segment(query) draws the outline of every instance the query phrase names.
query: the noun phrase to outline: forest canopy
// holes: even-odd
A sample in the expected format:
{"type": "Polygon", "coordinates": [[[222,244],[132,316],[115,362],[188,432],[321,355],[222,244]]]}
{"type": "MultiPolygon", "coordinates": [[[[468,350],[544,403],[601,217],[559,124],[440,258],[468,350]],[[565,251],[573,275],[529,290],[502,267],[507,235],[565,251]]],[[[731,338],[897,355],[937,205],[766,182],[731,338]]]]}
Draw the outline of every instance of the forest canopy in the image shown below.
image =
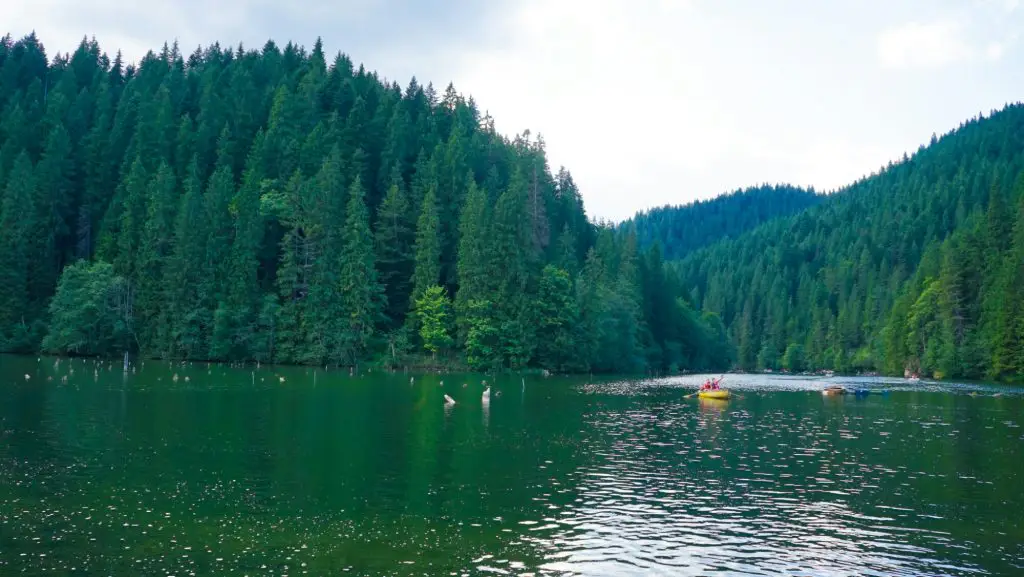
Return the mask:
{"type": "Polygon", "coordinates": [[[691,287],[691,299],[702,310],[720,315],[735,351],[738,368],[755,370],[803,367],[851,372],[874,371],[897,375],[914,374],[939,378],[1024,379],[1024,107],[1015,103],[985,117],[979,116],[899,161],[833,194],[803,212],[767,222],[745,234],[713,244],[686,255],[678,264],[684,286],[691,287]]]}
{"type": "Polygon", "coordinates": [[[732,361],[720,318],[700,311],[665,265],[657,245],[641,251],[634,232],[591,222],[569,170],[549,168],[543,139],[526,131],[511,138],[496,133],[492,119],[449,84],[442,92],[413,78],[403,89],[339,54],[329,60],[319,40],[311,48],[269,41],[259,49],[213,45],[184,56],[174,44],[129,65],[87,38],[71,53],[48,57],[38,37],[0,39],[0,346],[4,351],[119,356],[125,352],[156,358],[351,365],[363,362],[465,364],[474,369],[544,368],[555,371],[659,372],[724,367],[732,361]]]}
{"type": "Polygon", "coordinates": [[[321,44],[225,48],[216,43],[185,56],[172,44],[129,65],[86,38],[74,52],[49,58],[38,37],[0,40],[0,350],[88,355],[339,365],[462,366],[477,370],[537,368],[565,372],[656,373],[729,369],[872,371],[945,377],[1024,379],[1024,108],[1019,103],[977,118],[839,191],[825,195],[787,185],[754,187],[690,205],[651,209],[618,226],[591,220],[569,170],[549,168],[543,138],[526,131],[510,137],[496,132],[493,120],[450,84],[441,92],[412,78],[404,88],[338,54],[328,61],[321,44]]]}
{"type": "Polygon", "coordinates": [[[762,185],[732,192],[707,200],[699,200],[685,205],[665,206],[639,212],[631,219],[619,225],[620,230],[635,229],[639,245],[645,248],[657,243],[661,244],[665,260],[676,260],[684,257],[692,252],[726,238],[735,238],[770,220],[795,214],[821,201],[826,196],[804,189],[788,185],[762,185]]]}

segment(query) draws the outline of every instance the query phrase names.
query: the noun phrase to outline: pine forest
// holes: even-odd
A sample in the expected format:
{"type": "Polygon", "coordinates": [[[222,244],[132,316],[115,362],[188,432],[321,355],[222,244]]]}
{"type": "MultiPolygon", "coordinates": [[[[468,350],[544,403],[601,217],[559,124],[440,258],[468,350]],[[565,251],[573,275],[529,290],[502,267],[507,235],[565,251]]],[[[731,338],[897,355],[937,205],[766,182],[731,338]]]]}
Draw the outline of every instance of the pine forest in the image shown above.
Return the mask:
{"type": "Polygon", "coordinates": [[[185,56],[175,44],[127,66],[118,52],[111,60],[95,40],[83,40],[75,52],[48,57],[40,38],[0,40],[0,316],[0,347],[3,351],[154,358],[327,365],[452,366],[481,370],[537,368],[560,372],[662,372],[727,366],[730,347],[718,317],[695,310],[656,247],[640,251],[635,235],[589,220],[569,170],[548,167],[543,139],[525,131],[511,139],[496,133],[492,119],[450,85],[443,92],[412,79],[405,87],[384,80],[340,54],[328,61],[319,39],[311,49],[268,41],[260,50],[212,45],[185,56]]]}
{"type": "Polygon", "coordinates": [[[788,185],[762,185],[696,203],[645,210],[617,225],[589,218],[570,171],[549,167],[544,140],[528,131],[505,137],[471,97],[412,79],[402,88],[340,54],[328,59],[321,44],[225,48],[216,43],[186,56],[173,44],[130,65],[86,38],[73,53],[48,56],[38,37],[0,40],[0,347],[4,352],[322,365],[664,374],[685,371],[820,371],[1009,380],[1024,380],[1024,108],[1016,103],[969,120],[920,149],[837,191],[821,193],[788,185]]]}

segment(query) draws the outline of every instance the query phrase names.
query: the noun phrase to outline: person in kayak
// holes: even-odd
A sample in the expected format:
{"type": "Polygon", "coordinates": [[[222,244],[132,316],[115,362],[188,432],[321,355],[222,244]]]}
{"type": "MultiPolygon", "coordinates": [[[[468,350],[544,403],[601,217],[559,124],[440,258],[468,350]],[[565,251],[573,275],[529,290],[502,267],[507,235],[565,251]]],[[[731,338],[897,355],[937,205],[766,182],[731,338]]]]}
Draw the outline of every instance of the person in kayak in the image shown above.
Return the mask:
{"type": "Polygon", "coordinates": [[[719,382],[723,379],[719,378],[720,379],[709,379],[705,381],[701,387],[701,391],[716,390],[720,390],[719,382]]]}

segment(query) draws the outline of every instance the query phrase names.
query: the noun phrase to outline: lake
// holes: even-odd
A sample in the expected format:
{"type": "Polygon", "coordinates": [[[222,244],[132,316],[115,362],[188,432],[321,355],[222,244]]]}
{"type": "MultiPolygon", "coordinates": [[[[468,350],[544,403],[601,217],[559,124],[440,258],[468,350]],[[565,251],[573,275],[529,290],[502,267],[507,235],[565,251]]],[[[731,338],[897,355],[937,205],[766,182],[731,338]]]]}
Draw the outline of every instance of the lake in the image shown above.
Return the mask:
{"type": "Polygon", "coordinates": [[[5,356],[0,357],[0,574],[125,575],[821,575],[1024,575],[1024,398],[1020,390],[996,385],[911,383],[892,379],[727,376],[723,384],[736,393],[729,402],[686,399],[701,377],[652,380],[456,375],[365,374],[292,367],[234,367],[146,362],[125,374],[120,362],[5,356]],[[835,382],[873,391],[864,396],[825,397],[819,390],[835,382]],[[496,395],[483,404],[481,379],[490,380],[496,395]],[[457,404],[444,406],[446,392],[457,404]]]}

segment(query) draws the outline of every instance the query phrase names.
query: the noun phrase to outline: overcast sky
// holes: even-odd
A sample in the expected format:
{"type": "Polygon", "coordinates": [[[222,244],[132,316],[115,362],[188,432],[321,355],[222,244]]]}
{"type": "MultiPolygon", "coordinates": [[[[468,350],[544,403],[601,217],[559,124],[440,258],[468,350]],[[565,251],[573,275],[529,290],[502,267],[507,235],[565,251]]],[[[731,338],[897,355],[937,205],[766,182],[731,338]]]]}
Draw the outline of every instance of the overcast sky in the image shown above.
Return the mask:
{"type": "Polygon", "coordinates": [[[259,47],[270,37],[282,45],[290,39],[308,47],[320,35],[328,52],[342,51],[404,87],[413,75],[442,89],[450,82],[494,116],[498,130],[509,135],[528,129],[545,137],[553,170],[565,164],[579,184],[591,216],[619,220],[650,206],[685,203],[761,182],[788,182],[829,191],[872,171],[967,118],[1024,98],[1021,38],[1024,10],[1016,0],[906,1],[614,0],[428,0],[416,3],[393,0],[150,0],[144,2],[109,0],[1,0],[0,24],[19,37],[35,29],[51,55],[73,49],[84,35],[95,36],[109,54],[121,49],[130,60],[177,38],[184,52],[212,42],[259,47]]]}

